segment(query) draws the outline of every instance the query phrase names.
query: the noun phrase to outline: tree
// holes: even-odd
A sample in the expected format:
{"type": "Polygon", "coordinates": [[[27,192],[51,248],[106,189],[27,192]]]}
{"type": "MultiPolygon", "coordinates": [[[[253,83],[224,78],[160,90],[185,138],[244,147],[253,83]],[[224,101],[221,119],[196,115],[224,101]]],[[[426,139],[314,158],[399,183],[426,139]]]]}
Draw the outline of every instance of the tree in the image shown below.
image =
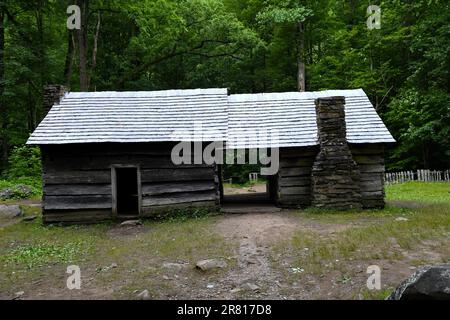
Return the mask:
{"type": "Polygon", "coordinates": [[[366,25],[367,3],[359,1],[299,0],[76,0],[82,9],[82,31],[71,32],[66,29],[66,10],[71,1],[37,0],[0,0],[0,167],[4,170],[10,149],[23,144],[42,118],[42,89],[45,84],[65,83],[74,91],[156,90],[161,89],[211,87],[228,87],[232,93],[249,93],[282,91],[363,88],[399,144],[388,148],[387,168],[397,170],[421,168],[441,169],[450,167],[449,118],[450,92],[450,20],[450,4],[445,0],[382,1],[382,26],[380,30],[368,30],[366,25]]]}
{"type": "Polygon", "coordinates": [[[269,1],[267,7],[257,15],[257,20],[262,24],[290,24],[295,26],[296,59],[297,67],[297,89],[301,92],[306,91],[306,80],[305,61],[306,57],[305,50],[305,20],[309,17],[313,15],[313,12],[309,9],[295,1],[269,1]]]}

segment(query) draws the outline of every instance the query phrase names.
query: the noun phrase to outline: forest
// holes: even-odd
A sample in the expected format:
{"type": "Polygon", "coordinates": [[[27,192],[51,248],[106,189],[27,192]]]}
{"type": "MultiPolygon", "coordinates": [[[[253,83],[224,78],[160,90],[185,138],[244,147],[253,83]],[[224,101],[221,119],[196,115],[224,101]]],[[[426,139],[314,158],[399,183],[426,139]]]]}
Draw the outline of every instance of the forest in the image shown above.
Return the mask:
{"type": "Polygon", "coordinates": [[[50,84],[64,84],[74,91],[156,90],[225,87],[232,93],[248,93],[363,88],[397,141],[386,153],[387,170],[448,169],[450,164],[450,3],[446,0],[394,0],[372,1],[341,0],[68,0],[1,0],[0,9],[0,169],[7,173],[9,164],[18,162],[16,149],[28,158],[30,153],[21,148],[43,117],[42,100],[44,86],[50,84]],[[367,26],[369,4],[381,7],[381,29],[371,29],[367,26]],[[69,30],[67,23],[70,14],[68,6],[79,5],[81,16],[80,29],[69,30]]]}

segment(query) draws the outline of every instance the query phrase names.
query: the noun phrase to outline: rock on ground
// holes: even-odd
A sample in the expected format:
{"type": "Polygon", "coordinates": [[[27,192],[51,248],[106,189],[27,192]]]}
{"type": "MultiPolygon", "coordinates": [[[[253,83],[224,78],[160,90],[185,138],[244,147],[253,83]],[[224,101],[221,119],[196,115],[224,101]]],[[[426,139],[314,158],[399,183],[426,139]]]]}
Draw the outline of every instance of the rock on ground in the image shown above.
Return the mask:
{"type": "Polygon", "coordinates": [[[388,300],[450,300],[450,263],[441,265],[424,267],[418,270],[399,286],[387,299],[388,300]]]}
{"type": "Polygon", "coordinates": [[[255,291],[259,290],[259,286],[255,284],[251,283],[244,283],[246,284],[242,285],[242,289],[244,290],[251,291],[255,291]]]}
{"type": "Polygon", "coordinates": [[[9,218],[14,218],[22,216],[22,211],[19,205],[0,205],[0,216],[6,217],[9,218]]]}
{"type": "Polygon", "coordinates": [[[227,263],[223,260],[219,259],[206,259],[208,260],[204,260],[197,262],[196,267],[198,269],[205,271],[217,269],[222,269],[227,267],[227,263]]]}
{"type": "Polygon", "coordinates": [[[148,300],[150,299],[150,295],[148,290],[146,290],[142,291],[142,292],[138,294],[138,298],[142,300],[148,300]]]}
{"type": "Polygon", "coordinates": [[[139,220],[128,220],[130,221],[125,221],[120,224],[120,226],[124,227],[131,226],[138,226],[142,225],[142,222],[139,220]]]}
{"type": "Polygon", "coordinates": [[[33,215],[25,217],[22,219],[22,220],[26,222],[28,222],[33,221],[37,219],[37,215],[33,215]]]}

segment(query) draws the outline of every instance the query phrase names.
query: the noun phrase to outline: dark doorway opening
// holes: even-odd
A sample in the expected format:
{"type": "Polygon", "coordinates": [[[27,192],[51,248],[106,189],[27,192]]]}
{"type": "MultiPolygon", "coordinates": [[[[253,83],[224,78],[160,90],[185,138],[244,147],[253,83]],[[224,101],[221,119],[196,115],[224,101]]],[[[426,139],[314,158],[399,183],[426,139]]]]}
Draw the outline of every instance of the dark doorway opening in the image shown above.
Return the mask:
{"type": "Polygon", "coordinates": [[[138,168],[116,168],[116,186],[117,212],[118,216],[139,216],[139,198],[138,175],[138,168]]]}

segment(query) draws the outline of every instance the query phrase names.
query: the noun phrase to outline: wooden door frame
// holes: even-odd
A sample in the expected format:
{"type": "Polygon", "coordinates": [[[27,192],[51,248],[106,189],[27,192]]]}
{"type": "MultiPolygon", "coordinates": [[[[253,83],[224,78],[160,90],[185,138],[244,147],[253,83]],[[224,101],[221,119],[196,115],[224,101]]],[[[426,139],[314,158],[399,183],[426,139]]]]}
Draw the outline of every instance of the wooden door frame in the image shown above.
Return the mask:
{"type": "Polygon", "coordinates": [[[120,164],[116,164],[111,166],[111,179],[112,201],[112,215],[115,220],[119,218],[117,202],[117,176],[116,169],[130,168],[137,169],[137,181],[138,203],[138,217],[141,217],[142,213],[142,191],[141,174],[141,170],[139,165],[120,164]]]}

